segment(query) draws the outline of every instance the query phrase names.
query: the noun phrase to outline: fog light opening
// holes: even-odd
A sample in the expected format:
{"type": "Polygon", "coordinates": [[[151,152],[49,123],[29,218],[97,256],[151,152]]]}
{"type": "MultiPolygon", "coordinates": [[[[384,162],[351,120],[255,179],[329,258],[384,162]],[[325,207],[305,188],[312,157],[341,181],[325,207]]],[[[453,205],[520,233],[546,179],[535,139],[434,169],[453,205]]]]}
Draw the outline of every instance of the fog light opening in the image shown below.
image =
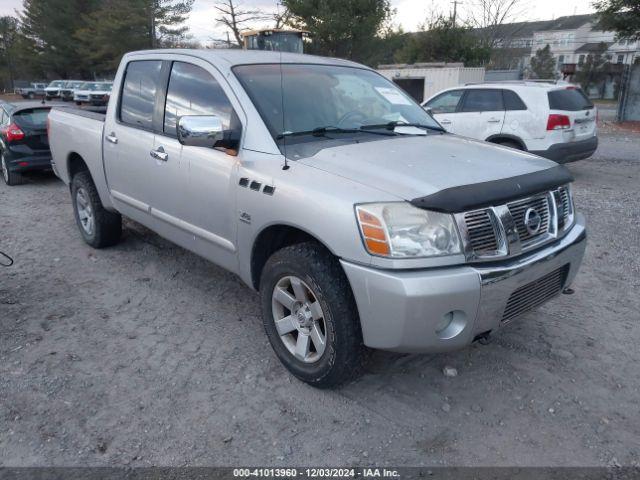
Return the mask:
{"type": "Polygon", "coordinates": [[[444,314],[436,326],[435,332],[438,337],[443,340],[454,338],[462,332],[466,326],[467,322],[467,316],[463,311],[455,310],[444,314]]]}

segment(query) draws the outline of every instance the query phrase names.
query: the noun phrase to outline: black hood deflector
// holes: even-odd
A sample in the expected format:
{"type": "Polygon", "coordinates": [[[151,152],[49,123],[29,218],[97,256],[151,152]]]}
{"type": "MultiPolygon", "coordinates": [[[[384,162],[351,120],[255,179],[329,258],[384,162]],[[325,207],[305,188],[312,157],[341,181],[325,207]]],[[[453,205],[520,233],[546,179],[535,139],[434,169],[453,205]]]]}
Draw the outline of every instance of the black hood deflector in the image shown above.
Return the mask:
{"type": "Polygon", "coordinates": [[[511,201],[553,189],[562,185],[572,182],[573,178],[569,171],[561,164],[548,169],[508,178],[479,183],[448,188],[427,196],[411,200],[411,205],[421,208],[446,213],[458,213],[471,210],[504,204],[511,201]]]}

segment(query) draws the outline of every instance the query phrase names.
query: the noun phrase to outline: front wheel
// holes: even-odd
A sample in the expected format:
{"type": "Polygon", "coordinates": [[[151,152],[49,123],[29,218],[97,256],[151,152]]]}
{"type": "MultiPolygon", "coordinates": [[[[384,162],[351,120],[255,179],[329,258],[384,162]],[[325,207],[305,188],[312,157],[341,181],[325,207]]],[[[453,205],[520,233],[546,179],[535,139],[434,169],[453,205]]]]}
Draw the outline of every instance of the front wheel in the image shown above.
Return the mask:
{"type": "Polygon", "coordinates": [[[71,187],[72,202],[74,210],[74,215],[81,234],[85,242],[95,248],[102,248],[114,245],[118,242],[121,236],[122,222],[119,214],[104,209],[95,186],[88,171],[83,171],[75,175],[72,180],[71,187]]]}
{"type": "Polygon", "coordinates": [[[357,377],[361,372],[366,356],[366,348],[363,344],[358,312],[349,283],[337,259],[319,244],[309,242],[290,246],[278,251],[267,261],[262,274],[260,287],[265,331],[276,354],[287,369],[300,380],[320,388],[334,387],[357,377]]]}

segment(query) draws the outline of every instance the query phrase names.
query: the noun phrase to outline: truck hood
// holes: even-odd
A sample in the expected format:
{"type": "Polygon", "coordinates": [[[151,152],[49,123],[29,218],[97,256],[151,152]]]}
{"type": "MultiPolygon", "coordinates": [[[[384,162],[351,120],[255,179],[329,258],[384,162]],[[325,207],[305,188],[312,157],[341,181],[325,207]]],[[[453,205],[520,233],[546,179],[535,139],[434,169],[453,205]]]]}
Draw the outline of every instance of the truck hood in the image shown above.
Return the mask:
{"type": "Polygon", "coordinates": [[[555,162],[524,152],[450,134],[430,134],[418,136],[396,137],[380,140],[331,146],[320,150],[294,146],[295,152],[293,156],[289,146],[287,154],[290,158],[313,168],[319,169],[386,192],[405,200],[409,200],[433,194],[446,189],[525,175],[558,166],[555,162]],[[312,155],[304,153],[311,151],[312,155]]]}

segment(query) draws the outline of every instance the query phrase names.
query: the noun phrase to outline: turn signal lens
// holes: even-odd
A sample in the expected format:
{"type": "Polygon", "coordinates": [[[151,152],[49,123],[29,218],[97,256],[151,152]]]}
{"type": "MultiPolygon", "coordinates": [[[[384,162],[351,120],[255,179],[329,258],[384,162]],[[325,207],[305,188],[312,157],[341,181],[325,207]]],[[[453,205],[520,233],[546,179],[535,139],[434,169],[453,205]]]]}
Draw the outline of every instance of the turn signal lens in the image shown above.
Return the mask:
{"type": "Polygon", "coordinates": [[[382,226],[381,220],[371,213],[362,209],[357,206],[357,212],[362,235],[367,249],[370,253],[375,255],[390,256],[390,249],[385,232],[382,226]]]}

